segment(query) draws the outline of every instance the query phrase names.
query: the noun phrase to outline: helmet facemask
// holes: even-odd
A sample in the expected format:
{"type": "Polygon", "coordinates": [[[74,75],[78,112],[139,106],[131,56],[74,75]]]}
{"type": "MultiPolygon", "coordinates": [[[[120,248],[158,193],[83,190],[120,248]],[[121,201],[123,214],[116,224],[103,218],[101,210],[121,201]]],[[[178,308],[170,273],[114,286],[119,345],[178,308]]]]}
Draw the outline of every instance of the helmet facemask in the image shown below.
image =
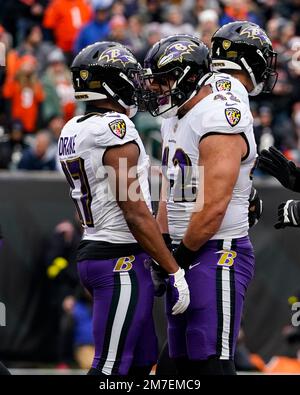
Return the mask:
{"type": "Polygon", "coordinates": [[[150,112],[152,116],[156,116],[160,115],[165,118],[169,118],[177,115],[178,110],[199,91],[200,86],[196,80],[198,78],[191,70],[191,66],[186,66],[185,69],[177,67],[167,71],[158,73],[152,73],[151,69],[144,69],[142,76],[143,85],[142,94],[142,100],[144,103],[144,107],[150,112]]]}
{"type": "Polygon", "coordinates": [[[143,103],[141,107],[146,109],[154,116],[162,115],[163,117],[168,118],[177,115],[179,109],[189,100],[196,95],[200,89],[203,78],[207,76],[210,71],[210,60],[208,48],[196,37],[188,35],[173,35],[159,41],[151,47],[146,55],[144,62],[144,68],[141,74],[141,89],[138,94],[140,99],[139,101],[143,103]]]}

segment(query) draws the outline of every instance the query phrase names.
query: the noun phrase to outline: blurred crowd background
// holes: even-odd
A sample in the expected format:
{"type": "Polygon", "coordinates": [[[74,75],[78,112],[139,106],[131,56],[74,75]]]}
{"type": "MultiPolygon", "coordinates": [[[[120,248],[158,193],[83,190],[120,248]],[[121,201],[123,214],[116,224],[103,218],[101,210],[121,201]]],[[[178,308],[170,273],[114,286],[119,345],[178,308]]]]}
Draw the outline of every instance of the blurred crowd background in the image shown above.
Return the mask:
{"type": "MultiPolygon", "coordinates": [[[[175,33],[197,34],[209,47],[211,36],[220,26],[231,21],[240,20],[252,21],[265,28],[273,43],[274,48],[278,53],[278,66],[279,78],[272,95],[250,99],[255,122],[255,133],[259,151],[273,144],[299,164],[300,157],[300,0],[127,0],[0,0],[0,42],[6,46],[6,68],[1,68],[0,81],[0,169],[53,170],[59,170],[56,155],[56,141],[65,122],[75,115],[83,113],[84,107],[75,103],[69,67],[74,56],[87,45],[102,40],[118,41],[130,47],[141,63],[148,49],[159,39],[175,33]]],[[[152,157],[159,160],[160,153],[159,118],[152,118],[147,114],[140,113],[134,120],[152,157]]]]}

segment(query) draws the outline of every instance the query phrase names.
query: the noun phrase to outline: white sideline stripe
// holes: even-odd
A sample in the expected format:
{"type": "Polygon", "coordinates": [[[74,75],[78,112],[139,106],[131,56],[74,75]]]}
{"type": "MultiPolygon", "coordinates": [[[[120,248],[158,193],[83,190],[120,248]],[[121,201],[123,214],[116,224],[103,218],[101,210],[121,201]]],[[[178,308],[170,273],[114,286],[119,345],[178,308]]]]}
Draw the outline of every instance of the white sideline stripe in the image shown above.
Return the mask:
{"type": "MultiPolygon", "coordinates": [[[[230,336],[231,314],[231,304],[230,273],[230,269],[224,265],[222,268],[222,313],[223,317],[222,340],[222,348],[221,352],[220,359],[224,359],[226,360],[230,358],[230,347],[229,342],[230,336]]],[[[232,246],[232,239],[224,239],[223,244],[223,250],[230,250],[232,246]]]]}
{"type": "Polygon", "coordinates": [[[220,359],[229,359],[230,355],[229,343],[230,331],[231,318],[230,311],[231,307],[230,292],[230,269],[227,267],[222,267],[222,311],[223,317],[222,340],[222,349],[220,359]]]}
{"type": "Polygon", "coordinates": [[[231,248],[232,243],[232,239],[224,239],[223,244],[223,250],[230,250],[231,248]]]}
{"type": "Polygon", "coordinates": [[[122,330],[127,314],[131,296],[132,286],[130,277],[128,273],[122,272],[120,275],[121,290],[117,308],[112,328],[109,346],[109,350],[106,361],[103,367],[102,372],[107,375],[111,375],[112,371],[116,358],[119,343],[122,330]]]}

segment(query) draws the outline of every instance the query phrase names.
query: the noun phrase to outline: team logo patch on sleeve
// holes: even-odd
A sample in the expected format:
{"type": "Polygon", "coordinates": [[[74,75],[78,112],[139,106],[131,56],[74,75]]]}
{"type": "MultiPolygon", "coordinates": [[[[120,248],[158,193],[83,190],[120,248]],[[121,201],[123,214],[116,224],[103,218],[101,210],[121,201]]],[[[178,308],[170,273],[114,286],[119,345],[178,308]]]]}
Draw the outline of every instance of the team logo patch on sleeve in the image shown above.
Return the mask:
{"type": "Polygon", "coordinates": [[[121,139],[123,139],[126,133],[126,124],[124,120],[122,119],[116,119],[108,124],[110,129],[111,129],[112,133],[121,139]]]}
{"type": "Polygon", "coordinates": [[[226,108],[225,111],[225,115],[228,122],[232,127],[236,126],[239,122],[241,118],[241,113],[239,109],[235,108],[226,108]]]}
{"type": "Polygon", "coordinates": [[[231,89],[231,81],[224,79],[222,79],[216,82],[216,89],[219,91],[230,91],[231,89]]]}

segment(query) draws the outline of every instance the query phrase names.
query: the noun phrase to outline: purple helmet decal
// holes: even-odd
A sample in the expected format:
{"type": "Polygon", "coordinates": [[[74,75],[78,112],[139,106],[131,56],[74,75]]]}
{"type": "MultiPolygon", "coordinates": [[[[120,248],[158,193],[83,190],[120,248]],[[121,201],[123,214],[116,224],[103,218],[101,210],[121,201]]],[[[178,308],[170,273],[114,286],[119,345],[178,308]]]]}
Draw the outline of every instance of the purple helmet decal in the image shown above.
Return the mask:
{"type": "Polygon", "coordinates": [[[197,47],[197,45],[196,44],[190,41],[179,41],[169,45],[165,50],[158,62],[157,66],[160,68],[174,61],[178,61],[182,62],[183,58],[183,55],[188,54],[189,54],[195,50],[193,49],[197,47]]]}
{"type": "Polygon", "coordinates": [[[115,63],[120,62],[124,66],[129,63],[137,63],[137,62],[133,55],[131,55],[124,47],[124,49],[120,47],[121,48],[109,48],[102,52],[99,58],[99,61],[104,60],[108,63],[115,63]]]}
{"type": "Polygon", "coordinates": [[[258,26],[251,25],[244,28],[240,31],[240,35],[246,35],[247,37],[248,38],[260,40],[261,45],[263,45],[265,43],[272,45],[270,40],[264,31],[258,26]]]}

